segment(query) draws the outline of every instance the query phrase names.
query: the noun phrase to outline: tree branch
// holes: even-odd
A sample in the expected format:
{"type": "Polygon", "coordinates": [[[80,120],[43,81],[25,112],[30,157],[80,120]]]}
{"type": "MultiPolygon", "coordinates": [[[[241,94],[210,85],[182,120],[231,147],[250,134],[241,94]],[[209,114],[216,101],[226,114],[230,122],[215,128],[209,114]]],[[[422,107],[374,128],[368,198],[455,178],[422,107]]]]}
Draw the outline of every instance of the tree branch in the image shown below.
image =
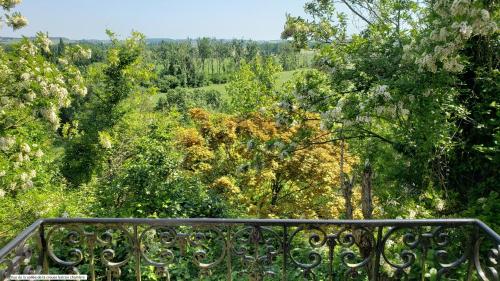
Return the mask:
{"type": "Polygon", "coordinates": [[[347,1],[348,0],[341,0],[342,2],[343,3],[354,13],[369,25],[372,25],[372,22],[367,19],[360,13],[351,6],[347,1]]]}

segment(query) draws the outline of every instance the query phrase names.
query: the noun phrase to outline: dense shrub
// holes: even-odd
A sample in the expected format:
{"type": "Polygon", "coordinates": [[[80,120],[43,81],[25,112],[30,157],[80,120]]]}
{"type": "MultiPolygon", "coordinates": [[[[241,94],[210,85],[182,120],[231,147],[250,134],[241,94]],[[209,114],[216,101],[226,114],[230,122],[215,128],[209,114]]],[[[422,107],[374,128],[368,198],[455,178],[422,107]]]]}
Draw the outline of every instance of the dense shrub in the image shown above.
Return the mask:
{"type": "Polygon", "coordinates": [[[195,107],[201,107],[216,110],[220,109],[223,104],[220,92],[216,90],[212,89],[204,90],[206,89],[191,89],[180,88],[176,89],[172,89],[168,91],[161,97],[159,99],[156,106],[156,110],[176,110],[183,113],[187,113],[187,109],[195,107]]]}

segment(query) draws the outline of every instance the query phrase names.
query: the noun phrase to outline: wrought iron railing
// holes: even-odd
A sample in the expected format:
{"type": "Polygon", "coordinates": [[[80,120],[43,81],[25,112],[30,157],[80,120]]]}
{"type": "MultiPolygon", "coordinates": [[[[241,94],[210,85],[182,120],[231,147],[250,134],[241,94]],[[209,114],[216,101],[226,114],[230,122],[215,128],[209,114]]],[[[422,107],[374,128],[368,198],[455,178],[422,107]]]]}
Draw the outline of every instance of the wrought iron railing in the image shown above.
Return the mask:
{"type": "Polygon", "coordinates": [[[59,218],[38,220],[0,251],[0,280],[8,280],[12,274],[87,274],[89,280],[299,280],[305,279],[326,280],[499,280],[499,266],[500,236],[482,222],[474,219],[416,220],[246,220],[220,219],[76,219],[59,218]]]}

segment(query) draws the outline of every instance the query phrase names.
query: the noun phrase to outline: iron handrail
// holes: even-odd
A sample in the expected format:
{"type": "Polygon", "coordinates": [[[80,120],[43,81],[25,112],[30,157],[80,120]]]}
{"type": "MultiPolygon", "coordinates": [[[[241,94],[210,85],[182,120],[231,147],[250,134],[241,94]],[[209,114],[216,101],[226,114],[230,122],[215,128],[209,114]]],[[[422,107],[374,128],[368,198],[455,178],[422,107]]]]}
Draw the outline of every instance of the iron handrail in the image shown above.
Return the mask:
{"type": "MultiPolygon", "coordinates": [[[[441,268],[438,272],[438,276],[444,276],[464,264],[468,263],[467,280],[475,273],[482,280],[500,280],[499,271],[500,235],[480,220],[471,218],[429,219],[320,220],[294,219],[238,219],[216,218],[48,218],[37,220],[6,245],[0,249],[0,281],[22,269],[29,274],[48,272],[49,264],[76,269],[84,260],[83,253],[78,249],[79,260],[75,261],[60,259],[52,248],[60,242],[53,233],[67,228],[71,243],[85,243],[90,250],[91,280],[96,280],[96,267],[94,257],[94,249],[98,244],[110,246],[107,240],[102,240],[97,232],[106,229],[115,229],[123,232],[130,246],[130,257],[123,262],[115,263],[102,256],[108,280],[113,280],[112,275],[120,271],[120,267],[126,265],[130,259],[135,261],[136,280],[141,280],[141,261],[156,268],[159,272],[168,273],[168,263],[156,262],[148,258],[143,246],[146,233],[153,230],[173,239],[163,243],[183,248],[197,245],[202,234],[196,234],[197,229],[211,229],[222,242],[222,253],[219,259],[209,264],[194,260],[201,273],[220,265],[223,260],[228,259],[228,280],[233,280],[231,276],[231,255],[245,259],[252,258],[236,244],[242,242],[232,236],[242,235],[252,243],[257,259],[243,262],[254,263],[262,272],[257,274],[256,280],[263,280],[264,265],[258,263],[272,263],[274,258],[281,255],[283,259],[281,281],[286,279],[287,267],[291,265],[300,270],[306,277],[318,270],[322,259],[319,252],[315,252],[316,248],[326,247],[329,256],[324,258],[328,263],[328,280],[333,280],[333,276],[339,272],[333,268],[333,260],[336,247],[355,247],[359,248],[358,264],[348,260],[357,256],[350,250],[340,256],[340,261],[348,274],[354,274],[363,269],[371,280],[377,280],[381,263],[389,264],[396,274],[404,274],[413,267],[416,251],[420,251],[425,261],[430,245],[434,243],[437,247],[450,246],[450,237],[446,229],[457,229],[461,227],[468,227],[465,234],[468,241],[460,240],[463,253],[459,258],[451,263],[438,261],[441,268]],[[294,258],[291,248],[296,242],[296,234],[317,231],[308,235],[310,250],[309,257],[314,259],[310,262],[301,262],[294,258]],[[396,233],[403,229],[408,229],[397,235],[403,235],[402,246],[409,247],[410,252],[404,251],[400,253],[403,263],[393,263],[386,255],[386,246],[396,233]],[[35,270],[28,262],[34,254],[35,248],[41,251],[38,255],[38,261],[35,270]],[[265,233],[274,237],[277,248],[273,248],[264,237],[265,233]],[[266,254],[260,256],[258,248],[261,243],[266,247],[266,254]],[[37,247],[33,248],[27,241],[36,237],[37,247]],[[193,233],[184,233],[186,227],[193,227],[193,233]],[[7,265],[7,269],[1,270],[2,265],[7,265]],[[365,251],[366,258],[360,251],[365,251]],[[487,239],[489,244],[483,244],[487,239]],[[487,245],[487,252],[483,249],[487,245]]],[[[440,250],[436,252],[438,260],[448,255],[447,251],[440,250]]],[[[100,254],[114,253],[111,247],[100,254]]]]}
{"type": "Polygon", "coordinates": [[[361,220],[318,220],[296,219],[232,219],[210,218],[46,218],[44,219],[39,219],[32,224],[2,248],[0,250],[0,259],[2,258],[15,248],[17,244],[24,240],[42,224],[52,225],[53,224],[67,224],[80,223],[85,224],[94,223],[99,224],[103,223],[120,224],[146,224],[150,225],[161,224],[181,225],[210,224],[222,225],[231,224],[260,225],[268,226],[277,225],[297,226],[305,224],[322,225],[326,224],[331,225],[350,225],[363,227],[376,226],[407,226],[456,225],[471,224],[476,225],[493,239],[496,243],[500,243],[500,235],[479,219],[467,218],[441,219],[383,219],[361,220]]]}

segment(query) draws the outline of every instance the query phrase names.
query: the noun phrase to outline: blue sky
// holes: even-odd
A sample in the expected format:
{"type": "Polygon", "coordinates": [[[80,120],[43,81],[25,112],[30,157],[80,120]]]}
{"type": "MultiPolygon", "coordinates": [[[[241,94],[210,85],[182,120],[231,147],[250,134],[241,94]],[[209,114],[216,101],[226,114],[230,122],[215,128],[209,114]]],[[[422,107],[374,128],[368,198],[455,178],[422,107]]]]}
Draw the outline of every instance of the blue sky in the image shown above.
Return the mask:
{"type": "Polygon", "coordinates": [[[129,34],[133,30],[140,31],[150,38],[160,37],[165,38],[183,39],[188,37],[195,38],[204,36],[229,39],[234,38],[261,40],[279,39],[284,23],[286,13],[304,16],[303,6],[306,0],[25,0],[15,9],[21,12],[30,22],[29,26],[15,32],[5,27],[0,30],[0,36],[32,36],[38,31],[48,31],[50,36],[60,36],[72,39],[106,39],[105,29],[110,29],[123,36],[129,34]]]}

